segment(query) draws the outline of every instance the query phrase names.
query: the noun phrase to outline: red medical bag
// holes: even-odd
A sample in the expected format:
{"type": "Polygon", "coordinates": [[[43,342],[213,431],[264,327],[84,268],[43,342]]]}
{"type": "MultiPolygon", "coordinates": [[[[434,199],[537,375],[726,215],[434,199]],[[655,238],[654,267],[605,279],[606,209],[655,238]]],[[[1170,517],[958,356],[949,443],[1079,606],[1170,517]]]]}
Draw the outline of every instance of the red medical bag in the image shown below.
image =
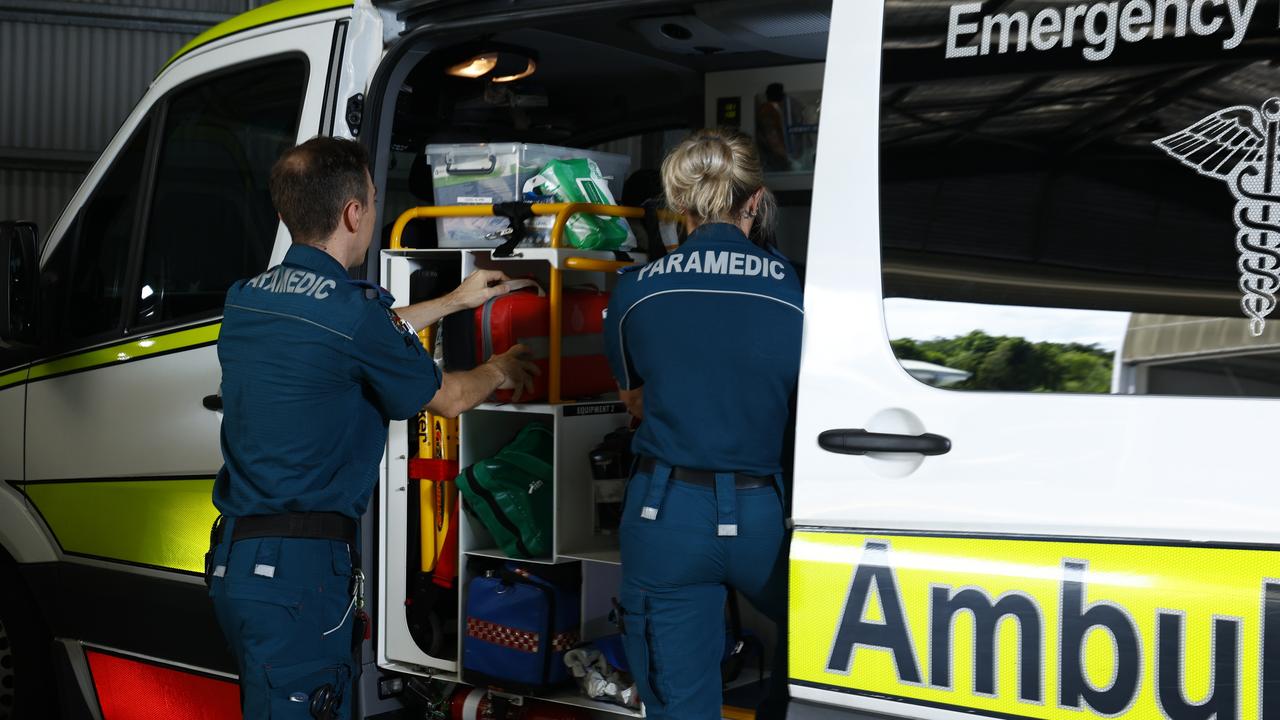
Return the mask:
{"type": "MultiPolygon", "coordinates": [[[[609,301],[609,294],[592,288],[565,288],[562,296],[561,399],[585,398],[612,392],[616,387],[605,353],[602,333],[604,313],[609,301]]],[[[548,394],[550,343],[550,300],[531,289],[513,292],[490,300],[475,311],[477,361],[483,362],[493,355],[503,353],[516,344],[524,344],[529,350],[542,373],[534,378],[535,390],[532,396],[522,394],[520,402],[546,401],[548,394]]],[[[511,402],[513,391],[498,391],[495,398],[500,402],[511,402]]]]}

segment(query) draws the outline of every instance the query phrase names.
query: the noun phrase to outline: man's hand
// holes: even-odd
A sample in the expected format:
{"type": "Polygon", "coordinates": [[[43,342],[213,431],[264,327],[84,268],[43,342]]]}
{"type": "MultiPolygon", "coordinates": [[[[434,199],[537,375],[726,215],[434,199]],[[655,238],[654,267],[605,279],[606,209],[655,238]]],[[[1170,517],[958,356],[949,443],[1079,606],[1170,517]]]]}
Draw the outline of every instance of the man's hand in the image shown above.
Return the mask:
{"type": "Polygon", "coordinates": [[[512,401],[518,401],[523,393],[531,393],[533,389],[533,376],[540,372],[537,366],[527,359],[528,349],[518,344],[502,355],[496,355],[481,365],[468,371],[444,373],[440,388],[426,406],[428,412],[453,418],[483,402],[497,389],[516,390],[512,401]]]}
{"type": "Polygon", "coordinates": [[[479,269],[475,271],[464,280],[460,285],[447,296],[447,301],[456,310],[472,309],[481,306],[490,299],[508,293],[510,288],[502,284],[510,281],[506,274],[500,271],[479,269]]]}
{"type": "Polygon", "coordinates": [[[449,314],[478,307],[491,298],[506,294],[511,289],[505,284],[510,280],[503,272],[491,270],[477,270],[465,279],[461,285],[448,294],[438,298],[417,303],[396,309],[397,314],[416,330],[422,330],[433,325],[443,317],[449,314]]]}
{"type": "Polygon", "coordinates": [[[492,356],[486,364],[491,365],[502,373],[502,381],[498,389],[515,391],[512,398],[513,402],[518,402],[523,395],[531,395],[534,390],[534,376],[539,375],[541,371],[536,364],[529,360],[529,351],[524,345],[516,345],[503,354],[492,356]]]}

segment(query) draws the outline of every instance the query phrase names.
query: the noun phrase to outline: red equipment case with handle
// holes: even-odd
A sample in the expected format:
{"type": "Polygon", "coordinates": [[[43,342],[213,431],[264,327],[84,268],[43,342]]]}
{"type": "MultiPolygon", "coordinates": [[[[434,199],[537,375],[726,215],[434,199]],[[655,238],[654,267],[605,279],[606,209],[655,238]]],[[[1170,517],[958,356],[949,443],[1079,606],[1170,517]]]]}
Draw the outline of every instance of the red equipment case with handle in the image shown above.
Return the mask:
{"type": "MultiPolygon", "coordinates": [[[[583,398],[612,392],[617,388],[605,354],[602,334],[604,314],[610,295],[594,288],[564,288],[562,297],[561,388],[562,399],[583,398]]],[[[535,390],[532,396],[521,394],[521,402],[544,401],[548,398],[550,342],[550,300],[533,290],[520,290],[490,300],[475,311],[477,361],[483,362],[493,355],[503,353],[518,343],[526,345],[542,373],[534,379],[535,390]]],[[[495,398],[500,402],[510,402],[514,391],[498,391],[495,398]]]]}

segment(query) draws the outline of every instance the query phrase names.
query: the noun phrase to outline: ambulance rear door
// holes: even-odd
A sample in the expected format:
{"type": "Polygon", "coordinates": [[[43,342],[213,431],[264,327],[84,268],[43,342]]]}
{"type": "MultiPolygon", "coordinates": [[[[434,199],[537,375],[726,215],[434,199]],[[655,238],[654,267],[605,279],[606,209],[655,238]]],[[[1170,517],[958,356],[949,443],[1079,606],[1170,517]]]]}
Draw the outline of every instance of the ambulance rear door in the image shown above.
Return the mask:
{"type": "Polygon", "coordinates": [[[823,101],[808,258],[805,337],[799,399],[791,558],[790,677],[799,709],[828,707],[925,718],[1219,718],[1280,716],[1280,530],[1270,437],[1280,398],[1280,315],[1272,315],[1280,279],[1280,178],[1277,174],[1280,70],[1273,66],[1277,4],[1257,2],[886,2],[835,3],[823,101]]]}

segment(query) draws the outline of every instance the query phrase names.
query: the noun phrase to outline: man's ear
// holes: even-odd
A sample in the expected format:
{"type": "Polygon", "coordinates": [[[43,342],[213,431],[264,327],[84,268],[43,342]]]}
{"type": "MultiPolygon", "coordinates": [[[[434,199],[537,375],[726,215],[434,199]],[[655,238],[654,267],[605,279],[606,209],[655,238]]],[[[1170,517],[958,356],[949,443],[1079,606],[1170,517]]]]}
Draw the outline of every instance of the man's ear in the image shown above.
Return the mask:
{"type": "Polygon", "coordinates": [[[356,233],[359,227],[361,215],[364,211],[364,207],[359,201],[352,199],[344,206],[341,219],[343,227],[348,233],[356,233]]]}

